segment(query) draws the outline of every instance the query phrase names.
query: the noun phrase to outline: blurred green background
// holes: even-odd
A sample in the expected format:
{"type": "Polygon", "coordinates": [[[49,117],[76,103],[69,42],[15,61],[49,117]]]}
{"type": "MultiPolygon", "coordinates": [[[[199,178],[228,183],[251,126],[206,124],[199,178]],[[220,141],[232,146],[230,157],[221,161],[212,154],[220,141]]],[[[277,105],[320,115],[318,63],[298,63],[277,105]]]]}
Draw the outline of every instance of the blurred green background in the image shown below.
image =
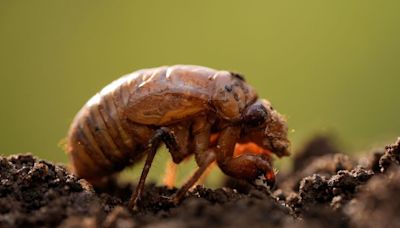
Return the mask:
{"type": "MultiPolygon", "coordinates": [[[[317,1],[266,1],[175,1],[89,1],[65,0],[31,1],[1,0],[0,5],[0,90],[1,114],[0,149],[2,154],[31,152],[39,157],[55,161],[66,162],[67,158],[58,144],[66,134],[70,123],[75,114],[88,99],[108,83],[122,75],[142,68],[180,63],[201,65],[243,73],[261,96],[270,100],[279,111],[288,117],[294,149],[298,148],[304,140],[319,132],[334,132],[343,149],[350,152],[366,150],[372,146],[382,146],[399,136],[400,122],[399,118],[400,108],[399,93],[400,73],[400,1],[317,1]]],[[[155,170],[163,168],[163,157],[156,166],[155,170]]]]}

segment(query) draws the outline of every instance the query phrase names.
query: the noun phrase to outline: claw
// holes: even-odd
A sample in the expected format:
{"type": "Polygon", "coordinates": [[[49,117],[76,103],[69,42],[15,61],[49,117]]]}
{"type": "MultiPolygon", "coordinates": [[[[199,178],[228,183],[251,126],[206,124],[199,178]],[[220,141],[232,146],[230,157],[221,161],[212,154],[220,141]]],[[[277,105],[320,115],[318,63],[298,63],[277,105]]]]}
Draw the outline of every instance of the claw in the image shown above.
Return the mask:
{"type": "Polygon", "coordinates": [[[267,180],[264,175],[260,175],[254,182],[255,185],[257,186],[266,187],[264,188],[269,188],[269,186],[267,182],[267,180]]]}
{"type": "Polygon", "coordinates": [[[271,172],[270,172],[265,175],[261,175],[253,181],[256,186],[261,186],[266,188],[271,189],[274,187],[275,183],[275,171],[271,172]]]}

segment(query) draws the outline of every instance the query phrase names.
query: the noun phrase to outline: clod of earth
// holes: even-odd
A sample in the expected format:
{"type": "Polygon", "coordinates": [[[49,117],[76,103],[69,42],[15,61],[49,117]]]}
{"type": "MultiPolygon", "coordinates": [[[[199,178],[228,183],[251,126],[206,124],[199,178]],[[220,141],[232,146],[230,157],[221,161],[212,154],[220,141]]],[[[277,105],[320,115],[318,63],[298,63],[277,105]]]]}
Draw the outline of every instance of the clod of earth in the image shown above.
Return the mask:
{"type": "Polygon", "coordinates": [[[0,227],[166,227],[242,227],[246,226],[267,227],[400,227],[400,219],[397,214],[400,209],[399,193],[400,189],[400,167],[399,163],[400,145],[400,138],[393,144],[373,156],[368,156],[369,162],[361,164],[350,157],[337,153],[337,149],[327,149],[326,145],[332,145],[328,138],[318,137],[302,150],[302,155],[295,158],[298,165],[295,171],[279,177],[276,190],[268,191],[230,182],[228,186],[242,186],[237,190],[227,187],[212,190],[199,185],[186,195],[184,201],[178,206],[171,205],[165,197],[173,194],[176,189],[169,189],[163,186],[147,185],[140,204],[140,211],[135,213],[128,210],[127,205],[133,186],[112,180],[102,189],[94,189],[88,182],[69,173],[63,166],[44,161],[29,155],[18,155],[7,157],[0,157],[0,227]],[[300,160],[307,159],[307,164],[300,160]]]}

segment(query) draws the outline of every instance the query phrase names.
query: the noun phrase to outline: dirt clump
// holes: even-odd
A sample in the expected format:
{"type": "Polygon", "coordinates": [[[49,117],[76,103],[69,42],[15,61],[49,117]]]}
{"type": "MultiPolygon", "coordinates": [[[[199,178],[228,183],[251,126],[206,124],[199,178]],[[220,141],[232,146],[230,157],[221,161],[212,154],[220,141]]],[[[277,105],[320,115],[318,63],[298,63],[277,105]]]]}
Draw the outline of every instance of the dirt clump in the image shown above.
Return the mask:
{"type": "Polygon", "coordinates": [[[400,197],[398,193],[400,192],[400,168],[396,167],[388,171],[383,175],[378,175],[374,177],[364,186],[359,194],[347,205],[346,210],[352,220],[352,223],[357,227],[400,227],[400,220],[398,217],[398,212],[400,209],[400,197]]]}
{"type": "Polygon", "coordinates": [[[379,166],[382,173],[378,173],[365,185],[361,188],[360,193],[345,207],[346,211],[351,218],[351,222],[354,227],[400,227],[400,220],[397,212],[400,210],[400,167],[399,163],[400,147],[400,138],[399,138],[395,143],[385,147],[385,151],[379,160],[379,166]]]}
{"type": "Polygon", "coordinates": [[[383,172],[387,171],[390,167],[394,165],[399,166],[400,162],[400,136],[395,143],[385,147],[385,151],[384,153],[379,160],[379,163],[380,171],[383,172]]]}
{"type": "Polygon", "coordinates": [[[350,171],[341,170],[331,177],[329,179],[323,176],[317,174],[307,177],[302,180],[300,185],[299,192],[300,202],[302,209],[307,208],[313,207],[317,204],[321,204],[328,203],[333,209],[337,209],[341,207],[351,199],[352,199],[357,192],[358,191],[358,187],[364,184],[372,177],[373,173],[372,171],[358,167],[350,171]]]}
{"type": "Polygon", "coordinates": [[[7,227],[49,226],[56,226],[65,218],[70,216],[90,214],[92,210],[97,210],[98,206],[104,204],[101,200],[95,193],[84,189],[82,185],[85,181],[79,179],[66,171],[64,167],[52,164],[43,160],[39,160],[29,155],[20,155],[7,158],[0,158],[0,177],[1,181],[0,190],[0,227],[7,227]]]}

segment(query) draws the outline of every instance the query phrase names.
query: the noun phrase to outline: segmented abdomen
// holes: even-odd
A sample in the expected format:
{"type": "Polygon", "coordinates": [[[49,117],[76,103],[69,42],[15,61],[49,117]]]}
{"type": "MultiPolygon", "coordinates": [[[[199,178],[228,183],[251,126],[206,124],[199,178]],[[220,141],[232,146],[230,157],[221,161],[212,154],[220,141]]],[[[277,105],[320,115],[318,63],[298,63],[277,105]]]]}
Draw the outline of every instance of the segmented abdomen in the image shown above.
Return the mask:
{"type": "Polygon", "coordinates": [[[136,153],[136,143],[134,138],[129,134],[126,120],[122,119],[123,103],[123,94],[126,89],[127,84],[126,79],[122,78],[105,88],[91,99],[87,103],[76,116],[71,126],[68,138],[68,151],[73,163],[75,173],[81,177],[90,178],[100,177],[122,169],[140,156],[140,152],[136,153]]]}

